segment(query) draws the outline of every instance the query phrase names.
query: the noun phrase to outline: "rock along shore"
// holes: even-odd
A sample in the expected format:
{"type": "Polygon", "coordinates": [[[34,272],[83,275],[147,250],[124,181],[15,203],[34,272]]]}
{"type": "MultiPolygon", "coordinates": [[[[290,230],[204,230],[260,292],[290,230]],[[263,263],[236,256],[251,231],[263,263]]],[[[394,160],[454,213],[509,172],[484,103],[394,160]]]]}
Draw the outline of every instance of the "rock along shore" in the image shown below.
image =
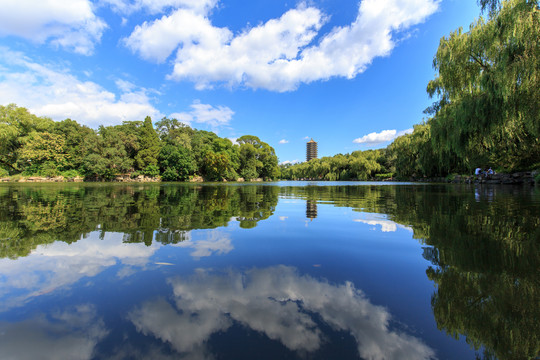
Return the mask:
{"type": "MultiPolygon", "coordinates": [[[[62,176],[52,177],[17,177],[13,178],[11,177],[0,178],[0,182],[35,183],[52,183],[75,182],[115,182],[138,183],[154,183],[162,181],[160,177],[149,177],[141,175],[136,177],[132,177],[128,174],[124,175],[119,175],[110,180],[103,180],[99,178],[94,178],[86,179],[82,177],[66,178],[62,176]]],[[[195,176],[186,182],[200,183],[198,182],[205,182],[203,178],[199,176],[195,176]]],[[[260,182],[265,181],[261,178],[257,178],[246,181],[250,182],[260,182]]],[[[235,182],[245,182],[244,178],[238,178],[235,182]]],[[[223,182],[227,182],[224,178],[223,182]]]]}

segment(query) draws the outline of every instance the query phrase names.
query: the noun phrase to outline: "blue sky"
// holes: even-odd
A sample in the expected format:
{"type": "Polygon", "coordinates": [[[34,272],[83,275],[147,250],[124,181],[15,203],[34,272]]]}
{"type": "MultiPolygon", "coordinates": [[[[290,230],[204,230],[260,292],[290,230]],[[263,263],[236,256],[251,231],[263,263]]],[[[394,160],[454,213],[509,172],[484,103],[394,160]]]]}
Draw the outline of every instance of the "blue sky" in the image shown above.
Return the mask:
{"type": "Polygon", "coordinates": [[[423,110],[432,103],[425,91],[427,82],[435,76],[432,61],[441,37],[462,26],[466,29],[480,13],[475,0],[322,0],[300,1],[263,0],[3,0],[0,16],[0,104],[16,103],[39,115],[58,120],[71,118],[91,127],[120,124],[124,120],[143,120],[148,114],[155,122],[164,116],[177,118],[195,128],[213,131],[220,136],[233,139],[246,134],[256,135],[275,148],[280,162],[305,161],[305,144],[311,137],[319,143],[319,157],[386,146],[396,136],[409,130],[424,118],[423,110]]]}

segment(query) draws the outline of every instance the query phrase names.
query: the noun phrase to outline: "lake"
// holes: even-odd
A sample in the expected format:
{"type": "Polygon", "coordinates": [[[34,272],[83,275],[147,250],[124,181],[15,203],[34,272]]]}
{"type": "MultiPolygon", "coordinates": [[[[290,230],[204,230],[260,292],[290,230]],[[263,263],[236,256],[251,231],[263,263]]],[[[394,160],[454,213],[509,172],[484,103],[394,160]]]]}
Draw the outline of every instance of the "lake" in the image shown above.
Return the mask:
{"type": "Polygon", "coordinates": [[[262,184],[42,184],[0,185],[0,359],[439,359],[522,359],[540,356],[540,189],[531,187],[380,183],[281,182],[262,184]]]}

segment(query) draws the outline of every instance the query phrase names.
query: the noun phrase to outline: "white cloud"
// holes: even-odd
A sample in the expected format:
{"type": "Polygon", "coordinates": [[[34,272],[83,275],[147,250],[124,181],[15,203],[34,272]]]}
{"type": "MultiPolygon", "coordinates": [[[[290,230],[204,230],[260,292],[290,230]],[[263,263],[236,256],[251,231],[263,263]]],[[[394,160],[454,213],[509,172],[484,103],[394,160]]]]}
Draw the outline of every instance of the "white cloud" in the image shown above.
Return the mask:
{"type": "Polygon", "coordinates": [[[293,160],[288,160],[281,162],[280,161],[280,165],[293,164],[299,163],[301,161],[297,159],[293,160]]]}
{"type": "Polygon", "coordinates": [[[188,9],[195,13],[202,14],[207,14],[209,10],[216,6],[218,0],[101,0],[102,3],[110,5],[117,12],[125,14],[129,14],[138,11],[145,11],[154,14],[161,13],[169,9],[174,8],[174,9],[181,8],[188,9]]]}
{"type": "Polygon", "coordinates": [[[190,106],[192,110],[188,112],[174,113],[169,116],[189,125],[197,123],[210,125],[213,129],[229,124],[235,112],[225,106],[219,106],[215,107],[208,104],[203,104],[198,101],[194,101],[190,106]]]}
{"type": "Polygon", "coordinates": [[[279,144],[285,144],[289,143],[289,141],[285,139],[283,139],[279,141],[279,144]]]}
{"type": "Polygon", "coordinates": [[[95,43],[99,42],[104,31],[107,27],[104,21],[94,15],[93,4],[88,0],[72,0],[68,1],[58,0],[3,0],[0,15],[0,36],[18,36],[40,44],[48,41],[55,46],[59,46],[84,55],[89,55],[93,53],[95,43]]]}
{"type": "Polygon", "coordinates": [[[396,136],[397,130],[384,130],[379,133],[374,132],[353,140],[354,143],[363,144],[367,144],[372,145],[392,141],[396,136]]]}
{"type": "Polygon", "coordinates": [[[155,119],[163,117],[160,113],[150,102],[147,89],[138,88],[132,83],[122,80],[117,80],[116,84],[122,93],[118,96],[92,81],[83,81],[71,74],[67,70],[55,68],[51,65],[37,63],[20,53],[11,51],[6,48],[0,47],[0,61],[3,65],[0,69],[0,98],[4,105],[12,103],[25,107],[37,115],[50,117],[57,121],[71,118],[83,124],[93,127],[100,125],[112,125],[119,124],[123,121],[142,120],[148,115],[155,119]]]}
{"type": "Polygon", "coordinates": [[[374,132],[363,136],[354,140],[353,139],[353,143],[362,144],[374,145],[392,141],[398,137],[403,135],[408,134],[413,132],[413,128],[412,128],[397,132],[397,130],[384,130],[379,133],[374,132]]]}
{"type": "MultiPolygon", "coordinates": [[[[228,28],[214,26],[205,11],[198,11],[188,7],[180,8],[161,18],[138,26],[124,42],[135,53],[148,60],[163,62],[177,49],[170,79],[193,81],[198,89],[210,87],[217,83],[232,86],[244,86],[282,92],[296,89],[300,84],[337,77],[353,78],[367,68],[374,58],[388,55],[394,47],[396,33],[422,22],[438,9],[438,0],[364,0],[360,3],[357,18],[349,26],[337,27],[324,34],[318,33],[329,18],[317,8],[302,3],[296,8],[285,12],[282,16],[234,35],[228,28]]],[[[216,4],[207,2],[208,7],[216,4]]]]}
{"type": "Polygon", "coordinates": [[[282,343],[288,349],[305,355],[318,350],[324,342],[324,329],[317,325],[322,321],[334,330],[350,333],[356,341],[359,357],[373,359],[428,359],[434,357],[434,351],[415,337],[390,329],[391,315],[384,307],[372,304],[350,281],[336,286],[306,275],[300,275],[293,267],[277,266],[264,269],[253,269],[243,272],[231,270],[224,274],[199,269],[191,278],[176,278],[167,280],[173,288],[175,306],[162,299],[146,302],[132,310],[128,316],[138,331],[146,335],[151,335],[170,345],[179,352],[201,357],[209,352],[205,345],[212,334],[227,331],[235,322],[282,343]]]}

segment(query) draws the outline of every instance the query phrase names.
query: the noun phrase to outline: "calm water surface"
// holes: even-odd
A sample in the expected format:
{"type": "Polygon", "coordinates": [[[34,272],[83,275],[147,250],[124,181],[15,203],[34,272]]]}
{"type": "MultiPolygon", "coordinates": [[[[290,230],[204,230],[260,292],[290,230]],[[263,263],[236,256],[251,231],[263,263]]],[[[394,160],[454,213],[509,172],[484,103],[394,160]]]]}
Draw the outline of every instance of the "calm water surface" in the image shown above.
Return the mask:
{"type": "Polygon", "coordinates": [[[150,185],[0,185],[0,359],[416,359],[533,358],[540,355],[540,192],[538,188],[399,184],[285,182],[259,185],[194,185],[172,184],[150,185]]]}

